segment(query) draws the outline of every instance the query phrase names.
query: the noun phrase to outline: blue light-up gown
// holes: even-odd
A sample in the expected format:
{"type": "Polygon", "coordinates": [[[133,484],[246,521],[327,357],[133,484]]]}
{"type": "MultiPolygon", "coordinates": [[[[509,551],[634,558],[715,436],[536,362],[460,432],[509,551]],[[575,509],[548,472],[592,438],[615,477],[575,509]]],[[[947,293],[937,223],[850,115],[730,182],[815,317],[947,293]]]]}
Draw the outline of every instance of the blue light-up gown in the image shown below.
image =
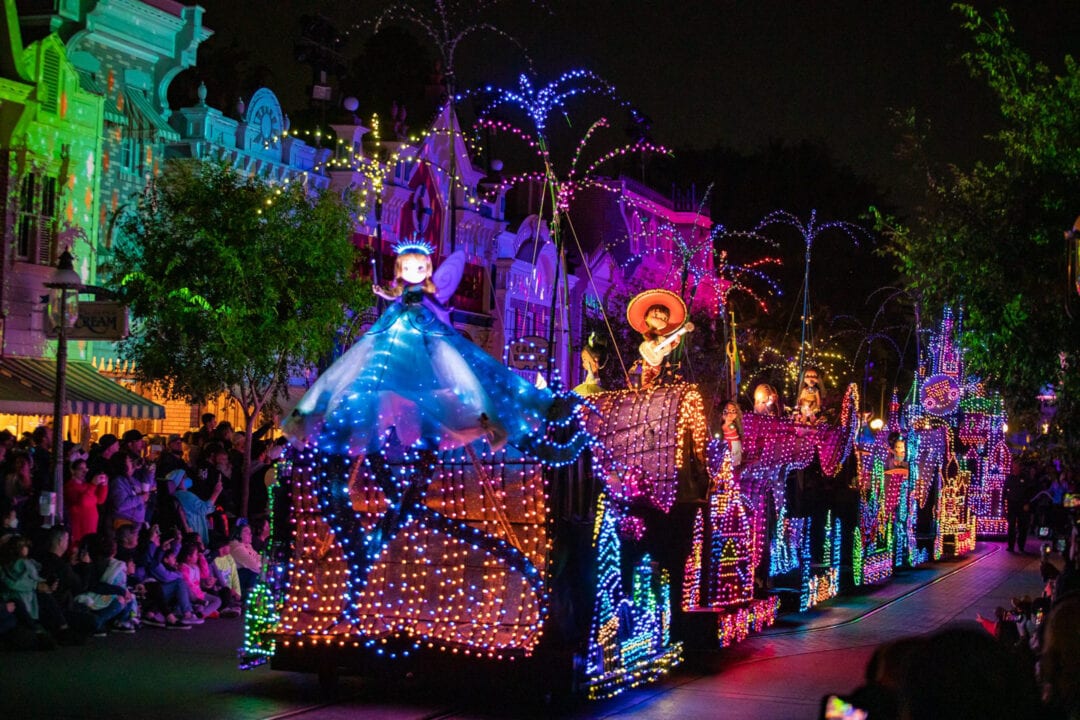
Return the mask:
{"type": "Polygon", "coordinates": [[[373,453],[395,447],[446,450],[462,446],[484,437],[496,448],[508,442],[515,447],[542,430],[544,418],[554,399],[550,391],[533,386],[454,330],[440,304],[417,285],[407,287],[360,340],[315,381],[283,428],[287,435],[327,453],[353,455],[373,453]]]}

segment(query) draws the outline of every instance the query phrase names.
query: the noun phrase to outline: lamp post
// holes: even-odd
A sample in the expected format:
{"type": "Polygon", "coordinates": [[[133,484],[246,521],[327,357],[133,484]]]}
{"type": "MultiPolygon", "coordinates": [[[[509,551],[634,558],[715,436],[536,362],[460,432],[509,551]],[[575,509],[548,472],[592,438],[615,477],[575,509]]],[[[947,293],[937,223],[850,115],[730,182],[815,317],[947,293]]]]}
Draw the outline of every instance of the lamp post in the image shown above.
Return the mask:
{"type": "Polygon", "coordinates": [[[66,401],[67,328],[78,318],[78,295],[83,282],[73,266],[73,257],[66,248],[58,260],[56,268],[49,282],[43,284],[52,291],[49,301],[49,320],[55,325],[58,336],[56,359],[56,388],[54,401],[53,442],[52,454],[55,501],[55,511],[53,515],[53,524],[61,524],[63,517],[63,486],[64,482],[63,429],[66,401]]]}

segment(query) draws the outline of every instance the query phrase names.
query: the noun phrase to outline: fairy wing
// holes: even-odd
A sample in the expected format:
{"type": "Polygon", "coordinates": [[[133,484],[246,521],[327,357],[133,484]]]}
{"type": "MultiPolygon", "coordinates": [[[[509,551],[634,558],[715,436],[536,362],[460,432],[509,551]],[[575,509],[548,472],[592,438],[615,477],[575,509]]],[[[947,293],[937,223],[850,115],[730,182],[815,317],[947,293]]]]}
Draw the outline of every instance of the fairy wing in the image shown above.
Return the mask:
{"type": "Polygon", "coordinates": [[[436,287],[435,297],[441,304],[446,305],[452,297],[458,286],[463,275],[466,260],[464,251],[459,250],[446,257],[432,275],[432,280],[436,287]]]}

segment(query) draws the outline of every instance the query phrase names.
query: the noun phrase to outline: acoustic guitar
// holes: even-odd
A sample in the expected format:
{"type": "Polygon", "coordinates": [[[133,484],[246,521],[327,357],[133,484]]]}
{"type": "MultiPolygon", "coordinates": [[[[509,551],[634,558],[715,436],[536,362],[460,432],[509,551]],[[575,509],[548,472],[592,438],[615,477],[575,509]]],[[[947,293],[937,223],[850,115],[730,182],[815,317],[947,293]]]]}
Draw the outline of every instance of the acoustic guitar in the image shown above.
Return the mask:
{"type": "Polygon", "coordinates": [[[639,347],[639,352],[642,358],[652,367],[656,367],[662,364],[664,358],[670,354],[678,343],[681,336],[696,329],[692,322],[688,322],[671,334],[666,336],[657,343],[647,340],[641,343],[639,347]]]}

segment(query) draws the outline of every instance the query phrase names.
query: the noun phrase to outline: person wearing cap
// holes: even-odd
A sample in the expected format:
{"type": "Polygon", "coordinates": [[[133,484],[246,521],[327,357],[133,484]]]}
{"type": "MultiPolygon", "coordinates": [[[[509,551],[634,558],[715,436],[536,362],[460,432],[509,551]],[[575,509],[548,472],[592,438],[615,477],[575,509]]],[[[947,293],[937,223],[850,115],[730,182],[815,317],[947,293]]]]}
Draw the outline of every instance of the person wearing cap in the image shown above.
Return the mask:
{"type": "Polygon", "coordinates": [[[176,470],[189,470],[188,466],[184,458],[182,437],[178,434],[172,434],[168,436],[165,447],[156,462],[156,478],[165,478],[171,473],[176,470]]]}
{"type": "Polygon", "coordinates": [[[142,457],[145,447],[145,438],[141,431],[134,429],[130,429],[123,433],[121,440],[121,449],[126,449],[142,457]]]}
{"type": "Polygon", "coordinates": [[[169,473],[166,479],[184,514],[190,532],[197,532],[205,545],[210,543],[209,524],[207,518],[210,513],[214,512],[217,500],[222,491],[222,484],[220,479],[214,484],[209,499],[203,500],[192,491],[193,480],[184,469],[178,469],[169,473]]]}
{"type": "Polygon", "coordinates": [[[120,448],[119,439],[114,434],[106,433],[100,437],[91,450],[88,462],[88,477],[94,477],[101,472],[111,476],[113,459],[120,448]]]}
{"type": "MultiPolygon", "coordinates": [[[[144,434],[136,429],[128,429],[121,438],[121,456],[126,452],[135,458],[135,468],[134,473],[131,477],[136,481],[141,491],[146,496],[146,512],[145,516],[148,520],[156,515],[157,490],[155,478],[156,474],[156,465],[146,462],[144,457],[146,442],[144,434]]],[[[120,471],[120,467],[115,467],[114,472],[120,471]]]]}

